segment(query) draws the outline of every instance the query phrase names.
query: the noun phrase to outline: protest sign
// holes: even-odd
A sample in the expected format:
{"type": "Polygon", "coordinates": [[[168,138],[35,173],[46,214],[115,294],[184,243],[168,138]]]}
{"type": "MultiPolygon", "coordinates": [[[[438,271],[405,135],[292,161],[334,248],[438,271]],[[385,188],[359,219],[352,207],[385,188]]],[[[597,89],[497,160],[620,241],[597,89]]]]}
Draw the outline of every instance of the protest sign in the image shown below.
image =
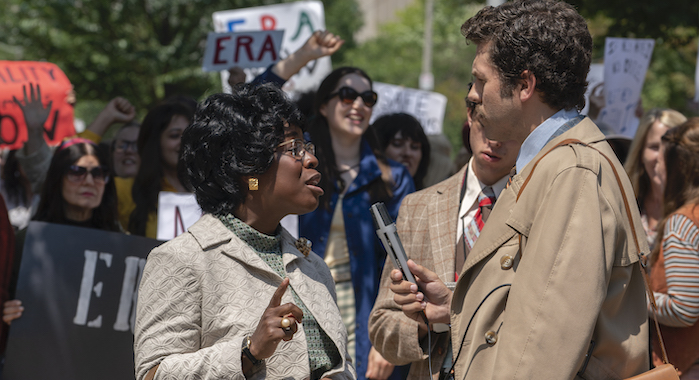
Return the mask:
{"type": "Polygon", "coordinates": [[[588,115],[590,108],[590,104],[591,102],[590,97],[593,95],[598,95],[603,88],[597,85],[603,85],[604,81],[604,64],[591,64],[590,69],[587,76],[588,86],[585,93],[585,100],[586,100],[584,108],[579,112],[583,115],[588,115]],[[593,90],[597,90],[595,94],[592,93],[593,90]]]}
{"type": "Polygon", "coordinates": [[[243,68],[258,67],[265,67],[277,61],[284,31],[260,31],[256,32],[240,32],[212,33],[208,33],[207,44],[203,64],[204,71],[220,71],[236,66],[243,68]]]}
{"type": "Polygon", "coordinates": [[[158,205],[157,240],[169,240],[183,233],[201,217],[202,211],[196,200],[194,194],[186,193],[159,192],[158,205]]]}
{"type": "Polygon", "coordinates": [[[12,322],[6,353],[3,380],[51,379],[56,380],[94,379],[119,380],[134,378],[133,335],[138,287],[147,255],[159,242],[152,239],[99,230],[40,222],[31,222],[27,230],[15,299],[21,300],[25,309],[21,317],[12,322]]]}
{"type": "Polygon", "coordinates": [[[21,148],[28,138],[24,116],[19,106],[13,101],[14,96],[24,104],[24,88],[26,88],[27,97],[30,97],[30,83],[36,86],[40,86],[43,106],[47,106],[50,101],[52,103],[50,115],[44,125],[45,138],[50,145],[58,145],[64,138],[75,134],[73,123],[73,108],[66,100],[72,86],[66,75],[55,64],[47,62],[21,61],[0,61],[0,148],[15,149],[21,148]]]}
{"type": "MultiPolygon", "coordinates": [[[[301,48],[315,30],[325,30],[324,9],[321,1],[301,1],[292,3],[287,3],[223,11],[213,13],[214,28],[216,32],[239,32],[258,31],[281,30],[285,31],[278,58],[283,59],[293,52],[301,48]]],[[[284,87],[287,92],[301,92],[316,89],[324,78],[332,70],[330,57],[325,57],[310,62],[295,75],[288,80],[284,87]]],[[[254,70],[246,69],[247,81],[251,80],[266,69],[266,66],[261,66],[254,70]]],[[[228,71],[221,71],[224,90],[229,91],[230,88],[227,83],[228,71]]]]}
{"type": "Polygon", "coordinates": [[[400,86],[377,82],[373,82],[373,89],[378,95],[378,99],[377,103],[373,108],[372,118],[370,123],[372,123],[379,117],[386,114],[397,113],[406,113],[415,117],[421,124],[426,134],[441,134],[446,107],[447,99],[444,95],[434,92],[407,88],[400,86]]]}
{"type": "Polygon", "coordinates": [[[613,128],[617,133],[633,138],[637,127],[634,116],[654,47],[654,39],[606,38],[605,48],[604,79],[605,106],[598,119],[613,128]]]}

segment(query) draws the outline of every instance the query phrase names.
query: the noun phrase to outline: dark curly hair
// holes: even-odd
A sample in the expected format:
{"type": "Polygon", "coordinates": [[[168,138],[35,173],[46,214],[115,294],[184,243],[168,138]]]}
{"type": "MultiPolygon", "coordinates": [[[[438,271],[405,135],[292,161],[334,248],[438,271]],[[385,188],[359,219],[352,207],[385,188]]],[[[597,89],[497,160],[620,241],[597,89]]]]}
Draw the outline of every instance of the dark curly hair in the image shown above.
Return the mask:
{"type": "MultiPolygon", "coordinates": [[[[82,156],[94,155],[102,166],[108,166],[109,160],[108,150],[93,143],[82,142],[78,143],[68,140],[59,146],[53,156],[42,189],[40,202],[33,220],[62,224],[69,224],[70,222],[65,216],[65,202],[62,192],[63,182],[70,166],[75,164],[82,156]]],[[[110,231],[121,231],[117,216],[117,198],[115,184],[110,174],[110,179],[106,182],[101,202],[97,208],[93,209],[91,223],[94,228],[110,231]]]]}
{"type": "Polygon", "coordinates": [[[286,94],[273,84],[253,85],[235,86],[232,94],[213,94],[199,105],[192,123],[183,133],[181,143],[179,177],[183,184],[194,192],[198,202],[204,212],[219,215],[233,214],[237,207],[244,202],[248,189],[247,183],[243,177],[265,173],[272,165],[277,147],[283,140],[285,124],[303,127],[303,116],[293,102],[287,98],[286,94]]]}
{"type": "Polygon", "coordinates": [[[400,132],[403,138],[408,138],[414,141],[421,143],[421,150],[422,156],[413,179],[417,190],[423,189],[423,181],[426,174],[430,160],[430,144],[428,139],[421,124],[414,116],[404,113],[395,113],[381,116],[374,121],[373,128],[375,129],[381,148],[384,152],[395,135],[400,132]]]}
{"type": "Polygon", "coordinates": [[[139,154],[141,158],[141,163],[132,188],[132,195],[135,207],[130,216],[128,227],[129,232],[136,235],[145,236],[149,212],[157,211],[158,195],[162,188],[161,182],[164,175],[161,144],[161,136],[175,116],[182,116],[191,121],[196,107],[196,102],[189,98],[179,97],[169,99],[153,107],[145,117],[141,125],[137,145],[139,154]]]}
{"type": "Polygon", "coordinates": [[[585,103],[584,94],[588,84],[586,79],[591,61],[592,39],[584,19],[572,6],[562,1],[546,0],[521,0],[505,3],[497,7],[485,7],[462,25],[461,31],[465,38],[479,45],[490,43],[490,56],[492,64],[497,68],[502,81],[501,96],[509,98],[525,70],[530,71],[536,78],[536,90],[541,94],[543,102],[555,109],[582,109],[585,103]]]}

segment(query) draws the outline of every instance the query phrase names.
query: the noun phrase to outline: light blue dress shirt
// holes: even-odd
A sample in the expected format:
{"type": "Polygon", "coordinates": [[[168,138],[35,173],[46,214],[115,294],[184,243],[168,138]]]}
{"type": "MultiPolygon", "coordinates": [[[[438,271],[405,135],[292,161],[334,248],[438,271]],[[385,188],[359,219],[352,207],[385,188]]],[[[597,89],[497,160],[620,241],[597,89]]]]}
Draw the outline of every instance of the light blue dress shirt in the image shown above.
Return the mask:
{"type": "Polygon", "coordinates": [[[567,110],[562,109],[547,119],[530,133],[521,146],[516,162],[517,172],[519,172],[537,155],[556,133],[558,129],[571,120],[579,116],[579,114],[576,109],[567,110]]]}

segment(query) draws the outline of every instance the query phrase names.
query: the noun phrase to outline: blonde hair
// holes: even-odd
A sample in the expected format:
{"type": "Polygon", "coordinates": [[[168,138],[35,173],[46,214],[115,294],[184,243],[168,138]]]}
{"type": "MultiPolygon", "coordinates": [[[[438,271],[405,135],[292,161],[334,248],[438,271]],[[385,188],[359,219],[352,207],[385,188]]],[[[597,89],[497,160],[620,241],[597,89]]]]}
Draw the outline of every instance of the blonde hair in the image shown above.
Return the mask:
{"type": "Polygon", "coordinates": [[[641,119],[627,157],[625,163],[625,169],[630,179],[639,204],[643,202],[650,189],[650,179],[646,171],[642,161],[643,152],[649,131],[654,123],[659,122],[671,128],[683,123],[688,119],[677,111],[670,109],[655,108],[646,112],[641,119]]]}

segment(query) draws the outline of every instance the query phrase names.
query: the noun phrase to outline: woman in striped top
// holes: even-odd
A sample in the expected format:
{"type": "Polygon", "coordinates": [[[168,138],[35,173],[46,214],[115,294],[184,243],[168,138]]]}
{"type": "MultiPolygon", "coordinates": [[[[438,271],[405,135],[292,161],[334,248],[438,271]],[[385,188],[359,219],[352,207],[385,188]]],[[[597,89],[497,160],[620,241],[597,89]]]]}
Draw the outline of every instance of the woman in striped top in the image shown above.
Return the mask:
{"type": "MultiPolygon", "coordinates": [[[[662,137],[662,145],[656,169],[665,186],[664,195],[664,219],[657,230],[664,232],[661,245],[657,243],[652,256],[651,283],[658,309],[657,319],[661,326],[661,331],[670,362],[682,372],[681,380],[699,379],[699,306],[699,118],[693,118],[679,126],[671,129],[662,137]]],[[[653,343],[655,364],[660,364],[660,349],[656,338],[653,343]]]]}

